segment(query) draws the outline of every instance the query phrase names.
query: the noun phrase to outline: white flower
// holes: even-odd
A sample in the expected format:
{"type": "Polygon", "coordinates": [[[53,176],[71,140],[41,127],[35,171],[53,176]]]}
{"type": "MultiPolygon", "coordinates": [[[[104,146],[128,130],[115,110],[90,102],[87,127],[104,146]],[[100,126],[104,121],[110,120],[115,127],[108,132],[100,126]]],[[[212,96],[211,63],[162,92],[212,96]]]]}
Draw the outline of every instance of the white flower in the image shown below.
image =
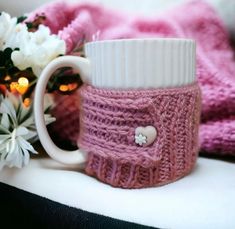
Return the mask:
{"type": "Polygon", "coordinates": [[[146,136],[141,134],[140,132],[138,135],[135,135],[135,143],[138,144],[142,146],[143,144],[147,143],[147,137],[146,136]]]}
{"type": "Polygon", "coordinates": [[[0,16],[0,50],[4,50],[5,49],[7,45],[7,41],[9,40],[13,33],[13,31],[16,25],[17,19],[15,18],[11,18],[10,15],[4,12],[2,12],[0,16]]]}
{"type": "MultiPolygon", "coordinates": [[[[14,166],[20,168],[28,164],[30,156],[28,152],[37,153],[34,149],[31,143],[35,142],[38,138],[32,111],[32,105],[29,107],[25,107],[20,99],[9,93],[5,98],[2,98],[0,109],[0,169],[6,165],[10,167],[14,166]]],[[[44,115],[46,124],[52,123],[55,119],[48,114],[44,115]]],[[[49,107],[45,107],[46,111],[49,107]]]]}
{"type": "Polygon", "coordinates": [[[23,138],[29,134],[29,130],[26,128],[21,126],[16,128],[12,131],[12,133],[5,134],[1,134],[0,137],[0,145],[1,143],[0,150],[1,157],[0,164],[0,169],[5,165],[12,167],[14,166],[20,168],[28,164],[29,160],[29,152],[31,152],[35,154],[37,154],[37,153],[32,146],[28,141],[23,138]]]}
{"type": "Polygon", "coordinates": [[[6,41],[5,47],[4,48],[10,47],[12,49],[18,48],[23,45],[27,45],[29,41],[30,36],[26,25],[21,23],[18,24],[17,23],[13,29],[12,28],[12,33],[11,33],[6,41]]]}
{"type": "Polygon", "coordinates": [[[13,64],[21,70],[24,70],[31,67],[35,75],[39,76],[46,65],[55,58],[60,55],[64,55],[66,51],[66,46],[65,42],[56,35],[51,35],[49,28],[41,24],[36,32],[29,32],[25,23],[17,23],[17,18],[11,18],[9,14],[2,12],[0,16],[0,50],[4,50],[5,48],[9,48],[13,49],[18,48],[19,50],[12,51],[11,57],[13,64]]]}
{"type": "Polygon", "coordinates": [[[22,37],[23,42],[19,44],[19,50],[12,51],[11,58],[15,66],[22,70],[27,69],[25,68],[31,67],[35,75],[38,76],[40,75],[44,67],[51,61],[58,56],[65,54],[66,49],[65,42],[59,38],[55,35],[50,35],[50,31],[49,28],[41,24],[36,32],[28,32],[29,37],[26,37],[25,41],[22,37]]]}

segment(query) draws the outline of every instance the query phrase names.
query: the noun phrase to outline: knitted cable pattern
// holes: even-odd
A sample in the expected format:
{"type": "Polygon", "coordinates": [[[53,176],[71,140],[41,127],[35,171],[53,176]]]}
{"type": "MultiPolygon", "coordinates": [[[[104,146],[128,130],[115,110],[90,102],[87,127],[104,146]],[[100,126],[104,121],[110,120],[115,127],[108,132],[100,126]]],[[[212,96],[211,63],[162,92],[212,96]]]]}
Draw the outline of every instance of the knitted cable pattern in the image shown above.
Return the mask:
{"type": "Polygon", "coordinates": [[[198,132],[200,112],[200,90],[197,84],[188,86],[168,89],[136,90],[127,90],[129,91],[97,89],[91,86],[83,86],[80,91],[81,100],[80,115],[80,124],[81,126],[78,141],[79,146],[88,153],[88,161],[85,169],[86,173],[97,178],[102,181],[116,187],[129,188],[139,188],[158,185],[162,185],[176,180],[184,176],[190,172],[195,164],[198,153],[198,132]],[[156,139],[151,146],[141,146],[135,143],[135,129],[140,126],[144,127],[149,125],[154,126],[157,130],[158,134],[156,139]]]}

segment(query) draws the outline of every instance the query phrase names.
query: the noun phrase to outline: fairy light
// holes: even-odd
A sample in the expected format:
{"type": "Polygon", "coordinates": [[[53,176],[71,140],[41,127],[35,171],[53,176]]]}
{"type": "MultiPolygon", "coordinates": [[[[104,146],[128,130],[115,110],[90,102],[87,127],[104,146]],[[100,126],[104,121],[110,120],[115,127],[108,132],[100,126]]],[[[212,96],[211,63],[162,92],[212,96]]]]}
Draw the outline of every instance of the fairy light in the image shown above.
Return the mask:
{"type": "Polygon", "coordinates": [[[12,78],[8,75],[6,75],[4,79],[6,81],[10,81],[11,79],[12,78]]]}
{"type": "Polygon", "coordinates": [[[17,84],[17,82],[11,82],[10,87],[10,91],[14,93],[18,92],[17,91],[18,82],[17,84]]]}
{"type": "Polygon", "coordinates": [[[20,77],[17,82],[11,82],[10,87],[11,92],[17,92],[21,94],[22,95],[26,92],[29,86],[29,82],[27,78],[23,77],[20,77]]]}
{"type": "Polygon", "coordinates": [[[71,91],[75,90],[78,86],[78,84],[76,83],[70,83],[72,84],[68,84],[69,91],[71,91]]]}
{"type": "Polygon", "coordinates": [[[18,83],[19,87],[17,89],[18,92],[23,95],[27,90],[29,86],[29,82],[27,78],[25,77],[21,77],[18,79],[18,83]]]}
{"type": "Polygon", "coordinates": [[[74,90],[78,87],[78,84],[76,83],[71,83],[69,84],[65,85],[67,84],[62,84],[59,86],[59,90],[62,92],[70,92],[74,90]]]}
{"type": "Polygon", "coordinates": [[[66,85],[62,84],[61,86],[60,84],[59,90],[63,92],[65,92],[69,90],[69,89],[68,85],[66,85]]]}
{"type": "Polygon", "coordinates": [[[25,107],[29,107],[31,103],[31,99],[29,98],[25,98],[23,102],[23,103],[25,107]]]}

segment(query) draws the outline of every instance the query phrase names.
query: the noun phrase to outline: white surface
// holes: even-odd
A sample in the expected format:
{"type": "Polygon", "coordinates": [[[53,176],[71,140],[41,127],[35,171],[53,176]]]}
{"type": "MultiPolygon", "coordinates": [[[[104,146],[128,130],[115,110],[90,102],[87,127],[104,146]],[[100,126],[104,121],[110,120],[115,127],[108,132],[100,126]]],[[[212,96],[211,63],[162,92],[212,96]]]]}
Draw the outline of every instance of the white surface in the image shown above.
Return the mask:
{"type": "Polygon", "coordinates": [[[85,45],[85,52],[87,57],[91,64],[91,75],[89,76],[91,85],[101,88],[122,89],[140,89],[160,88],[180,86],[186,85],[195,82],[195,57],[196,45],[194,41],[189,39],[157,38],[150,38],[146,39],[128,39],[90,42],[85,45]]]}
{"type": "Polygon", "coordinates": [[[152,226],[163,228],[198,229],[198,228],[207,229],[222,229],[220,228],[235,229],[235,164],[230,162],[225,162],[211,159],[199,158],[196,168],[190,175],[174,183],[160,187],[135,190],[129,190],[114,188],[108,185],[102,183],[93,178],[76,171],[71,167],[61,165],[49,159],[32,159],[29,166],[23,169],[13,169],[5,168],[0,174],[0,181],[64,204],[92,212],[115,218],[152,226]]]}

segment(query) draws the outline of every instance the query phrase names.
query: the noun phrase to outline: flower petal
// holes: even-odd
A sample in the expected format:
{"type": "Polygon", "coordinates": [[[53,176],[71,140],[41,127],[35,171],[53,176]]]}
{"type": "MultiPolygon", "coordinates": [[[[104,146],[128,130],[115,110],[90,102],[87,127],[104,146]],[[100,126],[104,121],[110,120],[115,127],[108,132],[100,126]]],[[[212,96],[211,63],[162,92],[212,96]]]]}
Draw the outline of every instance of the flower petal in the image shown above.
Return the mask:
{"type": "Polygon", "coordinates": [[[27,135],[29,133],[28,129],[22,126],[19,126],[16,130],[16,136],[27,135]]]}
{"type": "Polygon", "coordinates": [[[16,119],[16,113],[15,109],[13,105],[7,97],[5,97],[1,103],[0,108],[0,113],[4,114],[2,113],[4,113],[8,114],[11,119],[13,122],[14,123],[16,124],[17,120],[16,119]]]}
{"type": "Polygon", "coordinates": [[[0,125],[0,133],[5,134],[10,134],[11,132],[4,126],[0,125]]]}
{"type": "Polygon", "coordinates": [[[9,129],[10,125],[10,121],[7,114],[5,113],[3,113],[2,116],[1,120],[1,124],[4,128],[9,129]]]}
{"type": "Polygon", "coordinates": [[[23,137],[19,136],[18,139],[19,137],[18,142],[19,146],[24,149],[29,151],[35,154],[39,154],[38,153],[29,142],[24,139],[23,137]]]}

